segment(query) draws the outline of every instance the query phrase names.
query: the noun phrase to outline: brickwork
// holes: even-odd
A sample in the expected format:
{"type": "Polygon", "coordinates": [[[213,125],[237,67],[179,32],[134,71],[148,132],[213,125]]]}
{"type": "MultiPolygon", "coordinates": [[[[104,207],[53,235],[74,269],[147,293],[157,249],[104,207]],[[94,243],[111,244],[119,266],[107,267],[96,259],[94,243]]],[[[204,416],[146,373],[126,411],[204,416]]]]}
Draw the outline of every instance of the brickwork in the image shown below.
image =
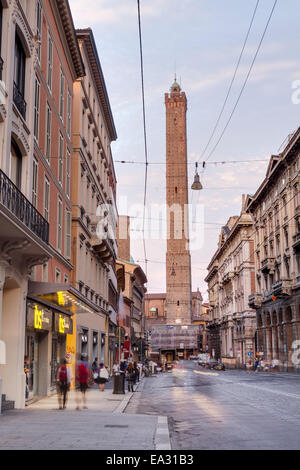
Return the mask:
{"type": "Polygon", "coordinates": [[[191,263],[188,242],[188,221],[185,217],[185,207],[188,203],[187,154],[186,122],[187,100],[184,92],[180,91],[180,87],[176,82],[172,85],[170,94],[165,94],[166,116],[166,200],[169,210],[168,217],[169,235],[167,243],[166,266],[166,283],[167,287],[166,298],[166,314],[168,323],[191,324],[191,263]]]}

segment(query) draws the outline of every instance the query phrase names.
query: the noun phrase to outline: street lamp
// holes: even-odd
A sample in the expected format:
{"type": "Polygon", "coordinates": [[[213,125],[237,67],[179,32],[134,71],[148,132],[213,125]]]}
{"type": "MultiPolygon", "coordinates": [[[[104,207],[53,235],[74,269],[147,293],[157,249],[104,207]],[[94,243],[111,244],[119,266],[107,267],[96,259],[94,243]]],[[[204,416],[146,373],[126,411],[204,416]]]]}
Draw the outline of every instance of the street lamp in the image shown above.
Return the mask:
{"type": "Polygon", "coordinates": [[[194,181],[191,187],[192,190],[201,190],[203,189],[198,172],[198,164],[196,161],[196,167],[195,172],[194,181]]]}

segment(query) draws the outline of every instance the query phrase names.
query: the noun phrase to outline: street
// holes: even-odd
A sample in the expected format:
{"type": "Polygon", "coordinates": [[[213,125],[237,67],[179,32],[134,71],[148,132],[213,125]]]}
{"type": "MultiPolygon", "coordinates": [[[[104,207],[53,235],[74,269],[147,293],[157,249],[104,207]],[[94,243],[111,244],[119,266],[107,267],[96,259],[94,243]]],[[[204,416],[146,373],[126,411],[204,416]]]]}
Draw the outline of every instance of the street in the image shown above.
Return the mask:
{"type": "Polygon", "coordinates": [[[300,376],[292,374],[259,373],[236,370],[217,371],[204,369],[192,361],[180,361],[172,371],[145,379],[142,391],[135,396],[126,409],[126,413],[149,414],[156,414],[168,416],[172,450],[188,449],[258,450],[267,449],[287,449],[294,450],[300,448],[300,376]]]}

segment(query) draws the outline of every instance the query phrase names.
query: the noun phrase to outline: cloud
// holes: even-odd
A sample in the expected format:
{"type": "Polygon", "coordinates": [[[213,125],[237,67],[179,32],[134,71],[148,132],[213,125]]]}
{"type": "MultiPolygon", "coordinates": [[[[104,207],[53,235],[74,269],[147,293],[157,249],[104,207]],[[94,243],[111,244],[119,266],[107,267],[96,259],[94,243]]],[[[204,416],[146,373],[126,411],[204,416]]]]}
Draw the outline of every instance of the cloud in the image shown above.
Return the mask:
{"type": "MultiPolygon", "coordinates": [[[[88,25],[103,24],[107,25],[116,24],[121,24],[126,25],[127,21],[132,19],[136,20],[137,16],[137,6],[135,1],[114,0],[113,2],[110,0],[85,0],[84,2],[81,0],[70,0],[70,4],[76,25],[88,25]]],[[[143,3],[141,10],[144,18],[153,17],[161,13],[162,5],[161,0],[157,0],[149,4],[143,3]]]]}
{"type": "MultiPolygon", "coordinates": [[[[259,63],[254,65],[254,67],[250,76],[250,80],[257,82],[262,81],[272,76],[273,73],[278,72],[285,72],[288,70],[297,70],[299,66],[299,62],[290,60],[282,60],[280,61],[259,63]]],[[[187,84],[190,91],[198,91],[198,90],[210,88],[218,86],[226,80],[231,79],[234,73],[234,67],[230,67],[219,70],[202,80],[189,81],[187,84]]],[[[240,66],[236,80],[237,81],[241,82],[242,78],[244,80],[249,69],[249,65],[240,66]]]]}

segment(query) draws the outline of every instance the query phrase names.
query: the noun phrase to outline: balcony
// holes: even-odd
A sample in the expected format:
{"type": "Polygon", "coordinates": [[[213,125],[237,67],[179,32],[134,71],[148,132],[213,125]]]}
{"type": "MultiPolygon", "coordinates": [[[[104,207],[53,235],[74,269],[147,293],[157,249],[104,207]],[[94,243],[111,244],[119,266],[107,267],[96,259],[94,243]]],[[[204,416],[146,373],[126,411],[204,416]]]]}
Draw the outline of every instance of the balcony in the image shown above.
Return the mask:
{"type": "Polygon", "coordinates": [[[13,99],[14,103],[24,120],[26,119],[26,109],[27,105],[24,99],[24,97],[23,95],[18,88],[15,82],[14,81],[13,95],[13,99]]]}
{"type": "Polygon", "coordinates": [[[2,75],[4,62],[2,58],[1,57],[0,55],[0,82],[2,79],[2,75]]]}
{"type": "Polygon", "coordinates": [[[230,272],[232,271],[225,273],[223,279],[222,278],[223,284],[223,285],[231,281],[231,280],[234,276],[234,272],[230,272]]]}
{"type": "Polygon", "coordinates": [[[268,257],[263,260],[261,264],[261,271],[264,273],[274,272],[274,264],[275,258],[273,257],[268,257]]]}
{"type": "Polygon", "coordinates": [[[289,280],[280,280],[272,285],[272,289],[273,295],[280,298],[283,297],[291,295],[291,281],[289,280]]]}
{"type": "Polygon", "coordinates": [[[266,302],[270,300],[273,294],[272,288],[271,290],[265,290],[262,295],[262,302],[266,302]]]}
{"type": "Polygon", "coordinates": [[[293,237],[293,243],[294,241],[293,246],[294,252],[299,252],[300,250],[300,232],[297,232],[293,237]]]}
{"type": "Polygon", "coordinates": [[[0,210],[2,205],[9,210],[9,212],[15,216],[19,221],[27,227],[44,242],[47,244],[49,243],[49,224],[35,208],[25,197],[9,178],[0,169],[0,210]]]}

